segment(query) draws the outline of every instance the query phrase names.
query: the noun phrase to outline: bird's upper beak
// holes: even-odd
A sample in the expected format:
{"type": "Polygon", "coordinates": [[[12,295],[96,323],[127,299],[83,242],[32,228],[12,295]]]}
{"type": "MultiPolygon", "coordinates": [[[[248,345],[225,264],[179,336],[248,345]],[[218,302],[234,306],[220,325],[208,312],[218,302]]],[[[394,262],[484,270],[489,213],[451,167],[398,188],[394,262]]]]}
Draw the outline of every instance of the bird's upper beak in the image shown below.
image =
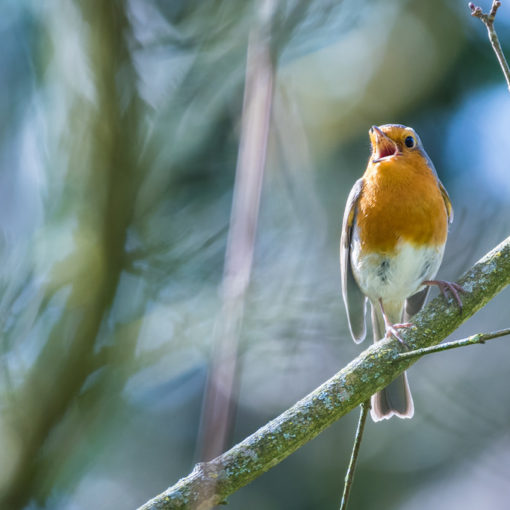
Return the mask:
{"type": "Polygon", "coordinates": [[[372,126],[369,133],[373,151],[373,163],[377,163],[386,158],[390,158],[397,155],[399,152],[399,148],[396,142],[395,142],[390,138],[377,126],[372,126]]]}

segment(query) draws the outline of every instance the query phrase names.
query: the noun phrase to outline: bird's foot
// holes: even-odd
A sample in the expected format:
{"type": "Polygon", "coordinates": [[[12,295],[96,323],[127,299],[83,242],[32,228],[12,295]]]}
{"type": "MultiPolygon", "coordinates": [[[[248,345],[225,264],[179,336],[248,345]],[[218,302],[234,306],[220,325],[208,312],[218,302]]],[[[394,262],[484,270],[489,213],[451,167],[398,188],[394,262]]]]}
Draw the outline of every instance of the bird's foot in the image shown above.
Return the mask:
{"type": "Polygon", "coordinates": [[[383,304],[382,298],[379,298],[379,303],[384,322],[385,328],[385,338],[389,339],[393,336],[395,338],[404,346],[409,349],[409,347],[406,343],[400,336],[397,329],[405,329],[411,327],[413,323],[397,323],[393,324],[388,318],[385,312],[383,304]]]}
{"type": "Polygon", "coordinates": [[[392,324],[385,318],[385,338],[389,338],[393,336],[395,338],[403,345],[407,347],[409,346],[406,343],[401,337],[398,332],[399,329],[406,329],[412,327],[413,323],[400,323],[392,324]]]}
{"type": "Polygon", "coordinates": [[[461,312],[463,307],[462,302],[460,297],[460,293],[467,293],[467,291],[460,285],[454,282],[447,281],[443,280],[427,280],[422,283],[430,286],[434,285],[437,286],[446,300],[449,301],[448,291],[452,294],[459,307],[461,312]]]}

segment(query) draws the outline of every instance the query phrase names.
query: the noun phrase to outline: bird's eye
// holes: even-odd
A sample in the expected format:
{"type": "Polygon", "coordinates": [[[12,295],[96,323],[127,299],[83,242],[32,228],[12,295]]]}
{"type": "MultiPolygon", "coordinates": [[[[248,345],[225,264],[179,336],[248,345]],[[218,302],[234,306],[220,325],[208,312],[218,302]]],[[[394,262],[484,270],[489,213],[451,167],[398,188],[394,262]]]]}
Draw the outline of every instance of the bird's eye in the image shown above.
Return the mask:
{"type": "Polygon", "coordinates": [[[404,141],[405,145],[409,148],[413,148],[415,145],[416,144],[415,139],[413,136],[407,136],[404,141]]]}

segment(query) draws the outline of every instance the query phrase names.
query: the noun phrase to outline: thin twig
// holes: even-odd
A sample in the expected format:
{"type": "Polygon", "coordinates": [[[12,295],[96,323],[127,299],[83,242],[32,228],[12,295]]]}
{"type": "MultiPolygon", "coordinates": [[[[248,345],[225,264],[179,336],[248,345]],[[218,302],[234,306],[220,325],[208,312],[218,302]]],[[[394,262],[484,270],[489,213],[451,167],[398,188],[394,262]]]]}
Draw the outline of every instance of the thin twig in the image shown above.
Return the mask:
{"type": "Polygon", "coordinates": [[[367,416],[370,408],[370,399],[361,404],[361,410],[353,447],[350,460],[344,483],[344,487],[340,509],[341,510],[346,510],[349,497],[352,485],[357,462],[367,416]]]}
{"type": "Polygon", "coordinates": [[[414,350],[409,352],[398,354],[397,357],[399,360],[412,358],[443,351],[465,346],[467,345],[482,344],[491,339],[498,338],[503,336],[510,335],[510,328],[490,333],[479,333],[466,338],[433,346],[414,350]]]}
{"type": "Polygon", "coordinates": [[[485,25],[488,31],[489,40],[498,59],[501,68],[505,77],[509,91],[510,89],[510,69],[502,50],[497,34],[494,28],[495,17],[498,9],[501,5],[500,0],[493,0],[492,6],[489,13],[484,13],[480,7],[474,5],[471,1],[468,5],[471,11],[471,15],[480,19],[485,25]]]}

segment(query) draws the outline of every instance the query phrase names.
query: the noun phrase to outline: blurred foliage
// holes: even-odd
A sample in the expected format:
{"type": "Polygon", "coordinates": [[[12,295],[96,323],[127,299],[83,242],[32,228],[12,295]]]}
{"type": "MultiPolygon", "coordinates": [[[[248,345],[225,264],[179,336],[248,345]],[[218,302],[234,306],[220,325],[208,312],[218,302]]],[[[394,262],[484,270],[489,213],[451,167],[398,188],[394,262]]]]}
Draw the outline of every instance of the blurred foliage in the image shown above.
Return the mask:
{"type": "MultiPolygon", "coordinates": [[[[247,41],[257,2],[217,0],[7,1],[2,3],[1,39],[0,216],[0,312],[2,332],[0,356],[0,508],[103,509],[136,507],[188,472],[194,460],[202,395],[211,351],[211,335],[220,306],[219,293],[238,145],[247,41]]],[[[419,133],[453,199],[456,215],[440,275],[453,279],[510,231],[510,180],[505,159],[510,101],[483,27],[462,2],[287,0],[278,2],[271,33],[277,79],[253,274],[242,332],[240,394],[234,441],[246,436],[338,370],[360,351],[350,340],[339,292],[338,239],[345,198],[368,158],[367,130],[372,124],[398,122],[413,126],[419,133]]],[[[502,341],[424,359],[409,372],[417,411],[413,420],[368,425],[352,496],[351,509],[506,508],[510,459],[508,428],[510,409],[506,388],[508,346],[502,341]]],[[[267,474],[230,498],[231,508],[302,509],[337,507],[356,419],[353,415],[338,423],[267,474]]],[[[461,328],[456,336],[508,326],[508,291],[461,328]]],[[[501,7],[496,24],[504,47],[509,50],[510,10],[501,7]]]]}

